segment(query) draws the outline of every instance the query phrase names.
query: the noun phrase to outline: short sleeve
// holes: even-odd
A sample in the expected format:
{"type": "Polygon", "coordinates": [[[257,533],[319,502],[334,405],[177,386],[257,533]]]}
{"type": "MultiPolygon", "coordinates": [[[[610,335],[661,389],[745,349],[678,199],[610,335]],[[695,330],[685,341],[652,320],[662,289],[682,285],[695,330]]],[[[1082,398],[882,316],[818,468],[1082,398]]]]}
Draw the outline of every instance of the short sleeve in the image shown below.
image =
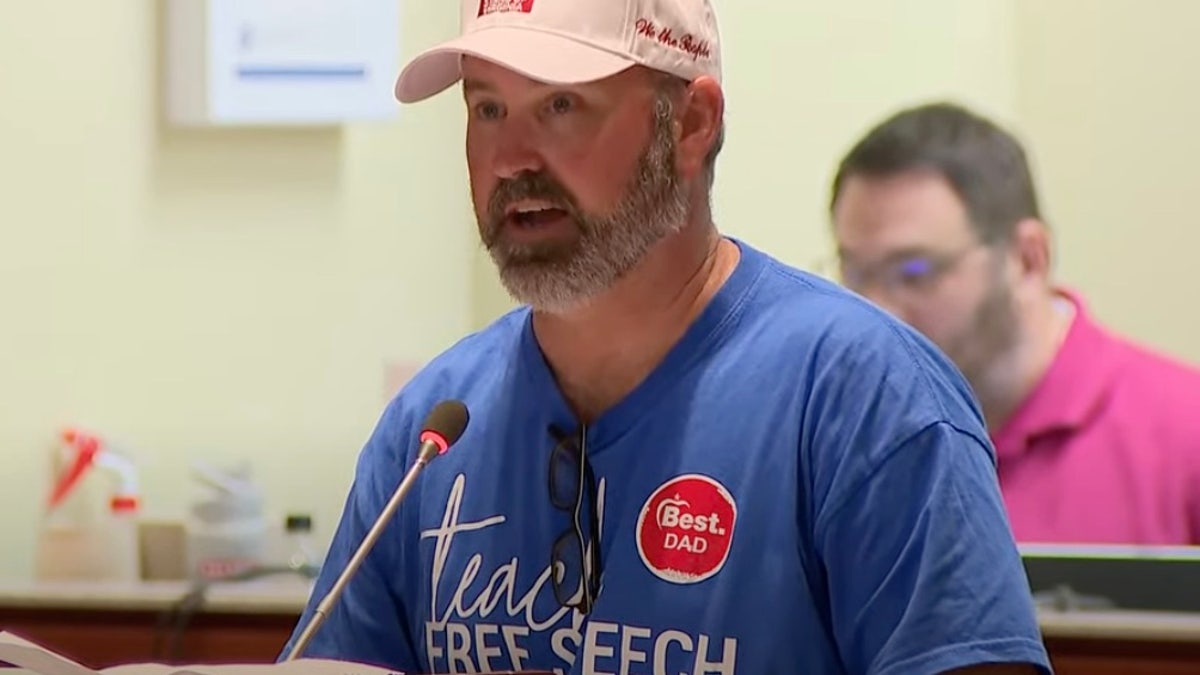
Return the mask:
{"type": "Polygon", "coordinates": [[[814,539],[826,571],[830,617],[838,648],[849,672],[875,675],[930,674],[981,663],[1031,663],[1050,671],[1024,569],[1005,513],[988,447],[976,436],[944,422],[932,423],[892,448],[854,490],[844,494],[818,518],[814,539]]]}
{"type": "MultiPolygon", "coordinates": [[[[381,535],[301,656],[354,662],[411,672],[420,672],[407,613],[396,589],[398,580],[394,576],[399,567],[400,548],[404,539],[398,530],[401,521],[397,519],[381,535]]],[[[280,657],[285,656],[313,616],[316,607],[329,592],[385,506],[403,471],[399,457],[390,446],[389,439],[398,437],[397,429],[389,423],[390,415],[386,414],[359,457],[351,488],[312,595],[280,657]]]]}

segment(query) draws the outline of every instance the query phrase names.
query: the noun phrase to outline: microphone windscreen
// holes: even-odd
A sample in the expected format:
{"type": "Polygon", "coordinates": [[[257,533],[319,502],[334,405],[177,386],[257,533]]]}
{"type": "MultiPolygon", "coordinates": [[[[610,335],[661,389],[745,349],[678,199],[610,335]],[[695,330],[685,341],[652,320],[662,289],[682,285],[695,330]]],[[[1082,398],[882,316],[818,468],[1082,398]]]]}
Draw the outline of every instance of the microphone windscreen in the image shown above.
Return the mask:
{"type": "Polygon", "coordinates": [[[469,413],[465,404],[457,400],[445,400],[436,405],[425,420],[423,430],[435,433],[445,440],[447,446],[452,445],[459,439],[466,428],[469,421],[469,413]]]}

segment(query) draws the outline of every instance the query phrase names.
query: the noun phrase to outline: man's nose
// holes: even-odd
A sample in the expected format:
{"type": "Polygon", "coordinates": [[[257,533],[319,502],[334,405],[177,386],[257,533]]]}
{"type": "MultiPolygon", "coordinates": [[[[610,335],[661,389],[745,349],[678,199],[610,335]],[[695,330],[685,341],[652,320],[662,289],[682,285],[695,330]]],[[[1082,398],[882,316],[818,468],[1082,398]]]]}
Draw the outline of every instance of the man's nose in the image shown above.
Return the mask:
{"type": "Polygon", "coordinates": [[[535,143],[534,135],[528,124],[517,120],[513,120],[506,123],[500,134],[496,149],[493,163],[496,175],[501,178],[511,179],[522,173],[538,173],[544,168],[543,161],[535,143]]]}

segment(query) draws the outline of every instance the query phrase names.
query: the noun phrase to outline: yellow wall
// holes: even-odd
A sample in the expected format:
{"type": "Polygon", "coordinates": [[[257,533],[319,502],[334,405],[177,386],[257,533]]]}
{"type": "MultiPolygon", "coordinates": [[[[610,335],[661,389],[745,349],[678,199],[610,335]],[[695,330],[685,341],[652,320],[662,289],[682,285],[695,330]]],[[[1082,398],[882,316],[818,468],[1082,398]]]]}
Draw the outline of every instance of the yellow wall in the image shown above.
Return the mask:
{"type": "Polygon", "coordinates": [[[1194,267],[1200,239],[1200,223],[1195,206],[1200,183],[1200,89],[1197,85],[1196,66],[1200,58],[1194,30],[1200,23],[1200,3],[1193,0],[1052,0],[1019,0],[1017,16],[1019,104],[1018,115],[1040,172],[1045,208],[1059,244],[1061,277],[1085,292],[1094,311],[1114,327],[1164,350],[1200,363],[1200,316],[1191,297],[1199,285],[1194,267]]]}
{"type": "MultiPolygon", "coordinates": [[[[321,536],[327,536],[338,515],[356,454],[382,408],[385,363],[430,357],[470,327],[469,249],[474,239],[460,149],[462,114],[452,97],[408,110],[394,123],[353,125],[345,129],[272,131],[171,130],[158,123],[158,46],[161,5],[155,0],[73,3],[70,13],[54,2],[5,3],[0,12],[0,444],[1,457],[0,577],[26,574],[31,568],[34,522],[48,485],[42,459],[61,424],[83,423],[135,447],[143,473],[149,515],[180,515],[186,504],[191,458],[251,459],[274,508],[313,510],[321,536]]],[[[453,30],[458,18],[447,3],[405,2],[405,45],[453,30]]]]}
{"type": "MultiPolygon", "coordinates": [[[[0,513],[0,578],[29,574],[37,509],[47,487],[42,459],[61,424],[84,423],[137,448],[151,515],[179,515],[187,504],[187,464],[192,458],[251,459],[275,510],[310,509],[324,538],[335,523],[357,451],[381,409],[386,364],[425,359],[510,306],[476,240],[463,167],[461,106],[454,93],[402,111],[397,121],[318,131],[176,131],[158,122],[158,0],[74,3],[68,16],[53,2],[5,3],[0,10],[0,313],[0,491],[7,507],[0,513]]],[[[1180,311],[1182,294],[1194,283],[1185,270],[1195,236],[1187,199],[1197,181],[1195,120],[1200,116],[1187,65],[1198,58],[1186,30],[1200,22],[1200,6],[1189,0],[1156,0],[1153,13],[1131,0],[971,0],[804,2],[717,0],[725,41],[729,139],[718,168],[716,207],[721,226],[794,264],[807,265],[828,253],[825,201],[833,163],[864,128],[898,106],[933,97],[954,97],[1012,124],[1031,139],[1047,206],[1063,247],[1062,274],[1089,293],[1100,314],[1143,338],[1200,357],[1200,322],[1180,311]]],[[[404,54],[453,33],[458,4],[446,0],[404,2],[404,54]]]]}

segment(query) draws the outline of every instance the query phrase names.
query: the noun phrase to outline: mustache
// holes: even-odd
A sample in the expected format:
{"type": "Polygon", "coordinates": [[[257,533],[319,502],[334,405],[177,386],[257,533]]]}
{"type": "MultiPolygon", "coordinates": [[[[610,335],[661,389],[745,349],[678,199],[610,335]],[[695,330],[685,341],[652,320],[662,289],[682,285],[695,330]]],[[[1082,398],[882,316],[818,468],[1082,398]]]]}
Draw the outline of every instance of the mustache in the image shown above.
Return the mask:
{"type": "Polygon", "coordinates": [[[488,212],[489,231],[493,232],[499,228],[505,216],[505,212],[512,203],[522,200],[535,200],[547,202],[565,211],[574,219],[579,221],[579,210],[571,193],[560,183],[545,172],[525,172],[514,177],[500,180],[495,187],[489,199],[488,212]]]}

